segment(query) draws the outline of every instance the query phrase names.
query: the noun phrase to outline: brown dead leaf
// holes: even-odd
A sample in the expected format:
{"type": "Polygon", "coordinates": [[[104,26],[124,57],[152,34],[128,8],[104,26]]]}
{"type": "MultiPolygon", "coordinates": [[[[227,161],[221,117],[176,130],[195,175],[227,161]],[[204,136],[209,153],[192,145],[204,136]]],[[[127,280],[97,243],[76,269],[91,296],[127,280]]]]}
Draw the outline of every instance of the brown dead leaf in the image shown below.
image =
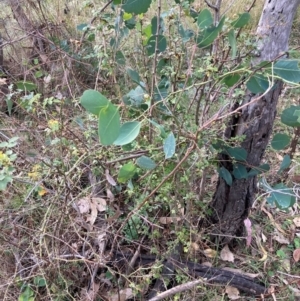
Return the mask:
{"type": "Polygon", "coordinates": [[[275,154],[276,156],[279,161],[282,161],[283,159],[283,158],[280,154],[276,153],[275,154]]]}
{"type": "Polygon", "coordinates": [[[91,212],[88,216],[86,220],[88,223],[89,221],[92,226],[95,222],[97,217],[98,212],[97,209],[97,202],[96,202],[92,199],[91,198],[90,204],[90,208],[91,212]]]}
{"type": "Polygon", "coordinates": [[[296,227],[300,227],[300,217],[295,217],[293,220],[293,221],[296,226],[296,227]]]}
{"type": "Polygon", "coordinates": [[[110,185],[111,184],[112,186],[116,186],[117,184],[116,182],[110,174],[108,169],[105,170],[106,179],[110,185]]]}
{"type": "Polygon", "coordinates": [[[179,221],[182,219],[179,217],[160,217],[159,220],[160,223],[163,224],[169,224],[173,223],[177,221],[179,221]]]}
{"type": "Polygon", "coordinates": [[[256,278],[261,275],[258,272],[257,274],[249,273],[245,272],[240,269],[238,269],[227,267],[225,267],[221,269],[225,270],[230,271],[234,273],[238,273],[249,277],[252,278],[256,278]]]}
{"type": "Polygon", "coordinates": [[[281,244],[288,244],[290,243],[288,239],[281,233],[277,231],[275,232],[277,232],[273,237],[273,239],[280,243],[281,244]]]}
{"type": "Polygon", "coordinates": [[[230,250],[228,246],[229,245],[225,245],[225,247],[221,250],[220,257],[223,261],[234,262],[234,256],[232,252],[230,250]]]}
{"type": "Polygon", "coordinates": [[[90,199],[87,197],[83,197],[85,198],[80,199],[77,203],[78,208],[80,213],[85,213],[89,212],[90,208],[90,199]]]}
{"type": "Polygon", "coordinates": [[[110,189],[108,187],[107,190],[107,196],[112,203],[114,200],[114,196],[110,189]]]}
{"type": "Polygon", "coordinates": [[[123,301],[127,300],[131,298],[133,298],[133,296],[134,296],[131,288],[125,288],[127,289],[120,290],[119,293],[113,295],[109,297],[109,301],[123,301]]]}
{"type": "Polygon", "coordinates": [[[105,199],[101,198],[92,198],[92,200],[95,204],[96,202],[96,207],[99,212],[107,211],[106,210],[107,208],[107,204],[105,199]]]}
{"type": "Polygon", "coordinates": [[[229,299],[232,300],[236,300],[240,298],[239,291],[237,288],[229,286],[228,287],[227,285],[225,290],[227,294],[229,299]]]}
{"type": "Polygon", "coordinates": [[[296,263],[297,262],[300,260],[300,248],[296,249],[293,251],[293,257],[296,263]]]}
{"type": "Polygon", "coordinates": [[[217,251],[216,251],[212,249],[208,248],[208,249],[203,250],[204,255],[210,258],[215,258],[217,255],[217,251]]]}
{"type": "Polygon", "coordinates": [[[100,285],[93,282],[93,283],[89,289],[88,291],[86,288],[84,288],[81,290],[81,294],[80,299],[82,301],[93,301],[97,299],[97,294],[99,290],[100,286],[100,285]]]}

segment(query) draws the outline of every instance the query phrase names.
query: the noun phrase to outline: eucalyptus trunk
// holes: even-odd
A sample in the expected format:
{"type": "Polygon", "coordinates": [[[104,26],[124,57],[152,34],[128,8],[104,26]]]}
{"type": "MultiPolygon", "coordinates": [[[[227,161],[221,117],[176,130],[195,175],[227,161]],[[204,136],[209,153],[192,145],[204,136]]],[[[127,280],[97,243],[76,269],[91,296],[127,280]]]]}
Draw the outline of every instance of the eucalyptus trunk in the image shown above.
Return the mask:
{"type": "MultiPolygon", "coordinates": [[[[257,101],[250,104],[241,109],[239,117],[233,117],[230,122],[225,132],[225,136],[228,140],[235,137],[243,135],[245,138],[240,145],[248,152],[247,161],[247,167],[258,167],[263,157],[271,135],[276,114],[276,107],[283,85],[281,81],[277,81],[274,88],[257,101]]],[[[241,235],[244,221],[248,216],[251,207],[257,190],[257,181],[256,177],[251,177],[247,179],[234,179],[231,187],[219,176],[217,187],[211,205],[213,213],[209,218],[214,225],[213,234],[220,238],[219,242],[227,243],[237,235],[241,235]]],[[[288,42],[291,31],[293,20],[300,0],[266,0],[257,30],[258,44],[258,53],[253,62],[254,66],[263,61],[271,61],[288,51],[288,42]]],[[[231,158],[224,154],[220,154],[220,167],[224,167],[230,171],[234,170],[231,158]]],[[[248,92],[241,106],[251,102],[255,96],[248,92]]]]}

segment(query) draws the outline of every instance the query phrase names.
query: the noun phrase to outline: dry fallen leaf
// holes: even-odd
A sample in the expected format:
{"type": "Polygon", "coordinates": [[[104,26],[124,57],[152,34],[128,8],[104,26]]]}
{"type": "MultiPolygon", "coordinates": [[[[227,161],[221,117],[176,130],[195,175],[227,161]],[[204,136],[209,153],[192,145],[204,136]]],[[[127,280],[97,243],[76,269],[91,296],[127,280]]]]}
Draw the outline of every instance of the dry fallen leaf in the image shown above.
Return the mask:
{"type": "Polygon", "coordinates": [[[216,257],[217,253],[218,252],[212,249],[206,249],[204,250],[203,251],[204,255],[210,258],[212,258],[216,257]]]}
{"type": "Polygon", "coordinates": [[[241,274],[247,276],[251,278],[255,278],[261,275],[258,272],[257,274],[249,273],[242,271],[243,270],[227,267],[221,268],[224,270],[230,271],[232,272],[241,274]]]}
{"type": "Polygon", "coordinates": [[[288,244],[290,243],[288,239],[286,237],[285,238],[283,234],[277,231],[275,232],[277,232],[273,237],[273,239],[280,243],[281,244],[288,244]]]}
{"type": "Polygon", "coordinates": [[[85,213],[89,212],[90,208],[90,199],[86,197],[85,197],[81,199],[77,202],[77,205],[80,213],[85,213]]]}
{"type": "Polygon", "coordinates": [[[163,224],[170,224],[177,221],[179,221],[182,219],[179,217],[160,217],[159,220],[160,223],[163,224]]]}
{"type": "Polygon", "coordinates": [[[296,226],[296,227],[300,227],[300,217],[295,217],[293,220],[293,221],[296,226]]]}
{"type": "Polygon", "coordinates": [[[240,294],[237,288],[229,286],[228,287],[227,285],[225,290],[227,294],[229,299],[232,300],[236,300],[240,298],[240,297],[239,293],[240,294]]]}
{"type": "Polygon", "coordinates": [[[235,262],[234,261],[234,256],[233,254],[230,250],[228,246],[229,245],[225,245],[225,247],[221,250],[220,257],[223,261],[235,262]]]}
{"type": "Polygon", "coordinates": [[[244,224],[247,232],[246,245],[249,247],[251,245],[252,235],[252,224],[249,218],[248,218],[244,220],[244,224]]]}
{"type": "Polygon", "coordinates": [[[297,262],[300,260],[300,248],[296,249],[293,251],[293,257],[296,263],[297,262]]]}
{"type": "Polygon", "coordinates": [[[97,294],[99,290],[100,286],[100,285],[93,282],[92,286],[87,290],[86,288],[82,289],[81,292],[80,300],[85,301],[93,301],[97,299],[97,294]]]}
{"type": "Polygon", "coordinates": [[[110,185],[111,184],[112,186],[116,186],[117,183],[116,182],[110,174],[108,169],[105,170],[106,179],[110,185]]]}
{"type": "Polygon", "coordinates": [[[90,202],[90,207],[91,211],[90,216],[89,214],[86,220],[88,223],[89,221],[92,226],[95,222],[97,217],[98,212],[97,209],[97,203],[92,200],[90,202]]]}
{"type": "Polygon", "coordinates": [[[97,210],[100,212],[106,211],[107,207],[107,204],[105,199],[101,198],[92,198],[92,200],[95,204],[96,203],[97,210]]]}
{"type": "Polygon", "coordinates": [[[119,293],[113,295],[109,297],[109,301],[123,301],[127,300],[131,298],[133,298],[133,293],[131,288],[125,288],[127,289],[120,290],[119,293]]]}

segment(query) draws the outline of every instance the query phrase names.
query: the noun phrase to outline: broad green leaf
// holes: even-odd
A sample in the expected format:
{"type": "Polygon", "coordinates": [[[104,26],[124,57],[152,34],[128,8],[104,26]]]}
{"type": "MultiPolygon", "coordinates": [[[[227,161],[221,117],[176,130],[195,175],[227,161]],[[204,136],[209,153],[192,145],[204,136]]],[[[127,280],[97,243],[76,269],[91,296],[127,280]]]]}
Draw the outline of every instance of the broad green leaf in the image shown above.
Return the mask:
{"type": "Polygon", "coordinates": [[[141,125],[141,123],[137,121],[130,121],[132,122],[127,122],[122,125],[120,130],[119,135],[115,141],[114,142],[115,145],[119,145],[120,146],[128,144],[132,142],[138,135],[140,131],[141,125]]]}
{"type": "Polygon", "coordinates": [[[279,133],[275,134],[271,142],[271,145],[273,149],[278,150],[282,150],[288,146],[290,142],[290,137],[286,134],[282,133],[279,133]]]}
{"type": "Polygon", "coordinates": [[[225,17],[223,17],[219,23],[217,27],[213,26],[210,27],[206,29],[199,35],[198,36],[196,40],[198,48],[204,48],[212,44],[216,38],[217,38],[219,33],[222,29],[225,19],[225,17]]]}
{"type": "Polygon", "coordinates": [[[228,147],[226,150],[230,157],[231,157],[237,160],[242,161],[246,161],[247,157],[247,152],[244,148],[240,147],[234,147],[236,148],[228,147]]]}
{"type": "MultiPolygon", "coordinates": [[[[151,21],[151,32],[154,37],[157,33],[157,16],[154,16],[151,21]]],[[[160,26],[158,34],[161,35],[163,34],[164,28],[164,23],[162,18],[160,18],[160,26]]]]}
{"type": "Polygon", "coordinates": [[[224,179],[227,184],[227,185],[231,186],[232,184],[232,176],[228,170],[226,168],[222,167],[219,169],[219,173],[220,177],[224,179]]]}
{"type": "Polygon", "coordinates": [[[140,14],[145,13],[146,13],[149,8],[152,1],[153,0],[125,0],[123,5],[122,6],[123,10],[128,13],[140,14]]]}
{"type": "Polygon", "coordinates": [[[199,14],[197,20],[197,24],[200,29],[205,29],[213,24],[213,18],[211,13],[210,10],[206,9],[203,9],[199,14]]]}
{"type": "Polygon", "coordinates": [[[294,205],[296,200],[295,194],[294,194],[292,189],[287,187],[283,183],[279,183],[273,187],[270,197],[267,198],[268,203],[272,203],[271,204],[275,202],[276,206],[280,209],[286,210],[294,205]]]}
{"type": "Polygon", "coordinates": [[[30,82],[23,81],[19,81],[15,83],[18,89],[24,91],[28,91],[30,92],[37,89],[37,87],[34,83],[30,82]]]}
{"type": "Polygon", "coordinates": [[[267,78],[261,74],[258,74],[256,73],[249,79],[247,83],[247,87],[251,92],[256,94],[265,92],[269,87],[269,82],[267,78]]]}
{"type": "Polygon", "coordinates": [[[229,75],[225,77],[223,81],[224,81],[224,82],[228,87],[232,87],[235,84],[240,80],[240,75],[238,74],[231,74],[233,75],[229,75]]]}
{"type": "Polygon", "coordinates": [[[163,126],[159,124],[152,120],[149,120],[149,122],[155,126],[155,127],[159,129],[160,133],[160,137],[164,139],[167,137],[167,133],[165,131],[163,126]]]}
{"type": "Polygon", "coordinates": [[[29,287],[31,286],[26,286],[25,290],[19,295],[18,301],[34,301],[35,299],[34,295],[34,291],[29,287]]]}
{"type": "MultiPolygon", "coordinates": [[[[166,50],[167,46],[167,41],[164,35],[159,35],[157,41],[157,49],[158,53],[160,53],[166,50]]],[[[148,41],[147,44],[147,51],[149,57],[155,53],[156,45],[156,36],[151,36],[148,41]]]]}
{"type": "Polygon", "coordinates": [[[76,27],[78,31],[82,31],[86,30],[86,29],[88,25],[89,24],[83,23],[78,25],[76,26],[78,27],[76,27]]]}
{"type": "Polygon", "coordinates": [[[282,78],[283,80],[294,83],[299,83],[300,81],[300,71],[297,60],[280,60],[274,64],[274,73],[282,78]]]}
{"type": "Polygon", "coordinates": [[[122,50],[121,52],[120,50],[116,52],[116,60],[117,64],[121,65],[125,65],[126,64],[126,60],[124,54],[123,55],[122,50]]]}
{"type": "Polygon", "coordinates": [[[269,164],[263,164],[258,167],[253,168],[249,171],[248,176],[249,177],[255,176],[268,171],[270,170],[270,168],[269,164]]]}
{"type": "Polygon", "coordinates": [[[144,169],[151,170],[155,168],[157,166],[155,162],[150,158],[146,156],[141,156],[141,157],[137,159],[136,163],[139,167],[144,169]]]}
{"type": "Polygon", "coordinates": [[[236,39],[235,34],[233,29],[231,29],[228,34],[229,45],[230,45],[232,52],[232,56],[230,57],[235,58],[236,56],[237,49],[236,44],[236,39]]]}
{"type": "Polygon", "coordinates": [[[139,85],[141,80],[139,75],[138,72],[132,69],[129,68],[125,71],[127,71],[127,73],[133,82],[137,83],[139,85]]]}
{"type": "Polygon", "coordinates": [[[291,159],[289,155],[285,155],[279,169],[278,174],[279,174],[287,168],[288,168],[291,162],[291,159]]]}
{"type": "Polygon", "coordinates": [[[4,177],[0,179],[0,191],[4,191],[7,187],[8,183],[12,182],[12,177],[8,176],[4,176],[4,177]]]}
{"type": "Polygon", "coordinates": [[[250,14],[247,12],[246,12],[242,14],[239,14],[239,17],[230,24],[235,28],[240,28],[248,24],[250,20],[250,14]]]}
{"type": "Polygon", "coordinates": [[[102,108],[99,115],[98,130],[100,141],[102,145],[111,145],[116,140],[119,135],[120,131],[120,116],[119,111],[117,107],[110,103],[106,107],[102,108]]]}
{"type": "Polygon", "coordinates": [[[176,142],[175,138],[173,133],[172,132],[166,137],[168,138],[164,139],[163,148],[165,156],[165,159],[169,159],[170,158],[175,154],[176,142]]]}
{"type": "Polygon", "coordinates": [[[124,22],[126,27],[130,30],[134,28],[135,28],[136,24],[136,20],[135,17],[130,18],[132,19],[127,20],[124,22]]]}
{"type": "Polygon", "coordinates": [[[44,278],[40,276],[36,276],[34,279],[34,284],[38,287],[42,287],[46,286],[46,282],[45,278],[44,278]]]}
{"type": "Polygon", "coordinates": [[[285,124],[286,125],[293,127],[300,127],[300,122],[298,122],[298,118],[297,113],[295,116],[295,112],[299,110],[300,110],[300,106],[291,106],[283,111],[281,115],[281,122],[285,124]]]}
{"type": "Polygon", "coordinates": [[[121,4],[122,0],[113,0],[113,4],[116,5],[121,4]]]}
{"type": "MultiPolygon", "coordinates": [[[[143,28],[142,32],[143,36],[145,36],[147,39],[148,40],[151,36],[152,27],[150,23],[149,25],[144,28],[143,28]]],[[[142,45],[146,45],[147,41],[146,42],[142,45]]]]}
{"type": "Polygon", "coordinates": [[[295,116],[297,116],[297,122],[300,122],[300,110],[295,110],[294,115],[295,116]]]}
{"type": "Polygon", "coordinates": [[[98,116],[102,108],[108,106],[109,102],[109,100],[100,93],[98,91],[92,90],[86,90],[81,97],[80,100],[81,105],[89,112],[93,114],[98,116]]]}
{"type": "Polygon", "coordinates": [[[185,43],[189,41],[190,39],[194,34],[194,32],[193,31],[189,29],[185,30],[181,23],[178,26],[178,32],[180,35],[182,39],[182,42],[185,43]]]}
{"type": "Polygon", "coordinates": [[[127,95],[123,97],[123,100],[126,105],[130,105],[134,106],[139,107],[143,104],[145,100],[144,97],[145,92],[143,88],[141,86],[137,86],[135,89],[130,91],[127,95]]]}
{"type": "Polygon", "coordinates": [[[136,170],[136,166],[131,162],[128,163],[122,166],[119,172],[118,177],[118,181],[121,183],[125,183],[129,180],[134,176],[136,170]]]}
{"type": "Polygon", "coordinates": [[[237,163],[238,164],[234,164],[233,169],[233,174],[236,179],[247,179],[248,177],[248,173],[246,167],[244,165],[237,163]]]}

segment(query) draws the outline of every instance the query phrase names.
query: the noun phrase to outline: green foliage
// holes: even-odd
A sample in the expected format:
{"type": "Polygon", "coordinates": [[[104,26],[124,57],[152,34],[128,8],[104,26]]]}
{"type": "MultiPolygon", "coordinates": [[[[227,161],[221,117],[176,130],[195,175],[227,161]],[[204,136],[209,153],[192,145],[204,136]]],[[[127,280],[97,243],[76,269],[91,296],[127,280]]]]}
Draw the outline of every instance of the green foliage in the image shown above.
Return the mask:
{"type": "Polygon", "coordinates": [[[175,154],[176,142],[174,134],[172,132],[164,139],[163,148],[165,155],[165,159],[167,159],[171,158],[175,154]]]}
{"type": "Polygon", "coordinates": [[[290,142],[290,137],[286,134],[276,133],[278,134],[275,134],[271,142],[271,145],[273,149],[278,150],[282,150],[288,146],[290,142]]]}
{"type": "Polygon", "coordinates": [[[156,167],[156,163],[150,158],[146,156],[141,156],[141,157],[137,159],[136,163],[139,167],[147,170],[151,170],[155,168],[156,167]]]}

